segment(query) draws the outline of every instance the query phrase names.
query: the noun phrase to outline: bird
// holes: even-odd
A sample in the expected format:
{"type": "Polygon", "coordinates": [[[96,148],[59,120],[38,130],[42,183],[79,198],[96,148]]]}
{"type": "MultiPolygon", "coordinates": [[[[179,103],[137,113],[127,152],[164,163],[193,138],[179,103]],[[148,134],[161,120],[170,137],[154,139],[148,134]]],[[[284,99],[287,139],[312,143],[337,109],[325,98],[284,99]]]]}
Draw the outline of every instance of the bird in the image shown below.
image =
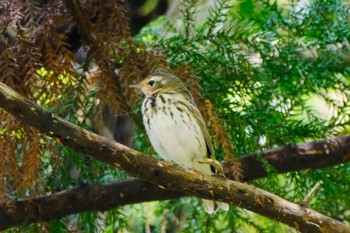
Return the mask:
{"type": "MultiPolygon", "coordinates": [[[[145,95],[142,105],[142,109],[143,123],[151,143],[156,152],[165,160],[174,162],[190,169],[193,169],[207,175],[212,175],[216,173],[215,168],[208,163],[199,163],[206,159],[215,159],[214,151],[210,136],[203,118],[195,103],[193,98],[190,92],[183,82],[176,76],[166,72],[157,72],[149,76],[139,83],[131,85],[132,88],[140,89],[145,95]]],[[[204,206],[207,213],[214,213],[220,208],[227,211],[229,207],[227,203],[203,199],[204,206]]]]}

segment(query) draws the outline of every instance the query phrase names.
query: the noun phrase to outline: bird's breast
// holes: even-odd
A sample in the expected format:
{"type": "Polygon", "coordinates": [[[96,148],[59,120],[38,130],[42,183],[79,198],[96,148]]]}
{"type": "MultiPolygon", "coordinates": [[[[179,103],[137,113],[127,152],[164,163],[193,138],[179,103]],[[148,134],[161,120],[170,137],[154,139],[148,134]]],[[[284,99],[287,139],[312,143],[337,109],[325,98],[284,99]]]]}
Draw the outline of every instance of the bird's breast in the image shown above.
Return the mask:
{"type": "Polygon", "coordinates": [[[155,95],[151,95],[145,99],[142,107],[143,117],[143,122],[152,144],[155,149],[164,160],[172,160],[187,167],[193,167],[193,160],[207,157],[206,156],[206,145],[203,133],[196,119],[191,111],[190,102],[180,95],[174,94],[159,94],[155,95]]]}

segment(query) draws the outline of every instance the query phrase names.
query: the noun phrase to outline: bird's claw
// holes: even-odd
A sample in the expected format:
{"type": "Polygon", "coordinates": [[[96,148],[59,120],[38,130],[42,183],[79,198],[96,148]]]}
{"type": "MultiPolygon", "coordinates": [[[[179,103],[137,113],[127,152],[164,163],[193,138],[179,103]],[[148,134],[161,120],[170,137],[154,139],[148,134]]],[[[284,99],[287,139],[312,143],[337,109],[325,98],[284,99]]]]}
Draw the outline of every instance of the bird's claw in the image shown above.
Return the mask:
{"type": "Polygon", "coordinates": [[[215,174],[222,177],[225,177],[225,175],[222,167],[219,161],[214,159],[209,159],[208,158],[204,159],[198,160],[198,163],[203,164],[207,164],[214,167],[215,169],[215,174]]]}

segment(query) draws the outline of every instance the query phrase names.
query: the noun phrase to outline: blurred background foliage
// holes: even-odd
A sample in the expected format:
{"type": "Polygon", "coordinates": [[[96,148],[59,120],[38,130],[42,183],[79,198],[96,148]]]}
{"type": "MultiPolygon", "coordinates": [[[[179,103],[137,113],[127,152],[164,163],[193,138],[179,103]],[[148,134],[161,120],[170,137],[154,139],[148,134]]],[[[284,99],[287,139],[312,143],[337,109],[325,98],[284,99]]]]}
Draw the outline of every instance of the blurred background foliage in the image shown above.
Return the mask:
{"type": "MultiPolygon", "coordinates": [[[[286,1],[248,0],[230,1],[190,0],[165,2],[146,0],[138,9],[139,18],[155,19],[138,29],[134,19],[132,30],[134,44],[149,51],[164,55],[171,68],[178,71],[182,69],[189,70],[200,84],[202,97],[210,101],[234,147],[229,155],[217,144],[217,157],[234,156],[238,158],[243,155],[293,143],[318,140],[348,134],[350,130],[350,76],[350,47],[349,0],[316,0],[286,1]],[[154,15],[154,9],[164,9],[154,15]]],[[[187,197],[176,200],[138,204],[122,207],[102,213],[90,212],[67,217],[63,219],[10,229],[6,232],[135,232],[293,232],[291,228],[242,209],[231,206],[229,212],[219,212],[214,215],[206,215],[198,198],[187,197]]],[[[285,174],[277,174],[271,169],[268,177],[250,182],[254,185],[294,202],[300,202],[319,180],[323,183],[310,203],[310,207],[331,217],[350,224],[350,163],[322,169],[302,171],[285,174]]],[[[84,183],[112,181],[128,177],[124,172],[93,160],[50,140],[50,144],[41,140],[41,186],[35,195],[52,193],[84,183]]],[[[94,118],[96,101],[99,89],[89,89],[90,91],[73,91],[68,95],[48,99],[42,95],[35,100],[42,106],[85,128],[96,130],[94,118]]],[[[133,144],[139,151],[147,152],[152,151],[142,126],[137,124],[133,144]]],[[[86,74],[82,73],[73,77],[61,76],[61,85],[65,85],[87,89],[86,74]]],[[[20,193],[13,189],[9,194],[11,200],[23,197],[23,192],[32,193],[28,187],[20,193]]],[[[125,58],[116,56],[113,60],[117,71],[124,64],[125,58]]],[[[122,114],[140,116],[140,97],[134,107],[135,111],[122,114]]],[[[37,70],[42,79],[49,76],[51,68],[37,70]]],[[[81,69],[88,69],[89,59],[85,59],[81,69]]],[[[17,146],[18,154],[21,155],[21,148],[17,146]]]]}

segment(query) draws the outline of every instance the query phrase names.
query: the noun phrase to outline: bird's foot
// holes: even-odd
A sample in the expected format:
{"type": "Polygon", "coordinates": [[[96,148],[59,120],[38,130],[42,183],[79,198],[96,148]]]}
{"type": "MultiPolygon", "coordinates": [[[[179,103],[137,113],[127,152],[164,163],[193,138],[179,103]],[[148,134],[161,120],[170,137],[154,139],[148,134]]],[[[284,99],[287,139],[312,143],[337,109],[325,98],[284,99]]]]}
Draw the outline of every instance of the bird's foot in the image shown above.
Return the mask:
{"type": "Polygon", "coordinates": [[[209,159],[208,158],[204,159],[198,160],[198,163],[203,164],[207,164],[214,167],[214,168],[216,172],[215,174],[222,177],[225,177],[225,175],[222,167],[219,161],[214,159],[209,159]]]}

